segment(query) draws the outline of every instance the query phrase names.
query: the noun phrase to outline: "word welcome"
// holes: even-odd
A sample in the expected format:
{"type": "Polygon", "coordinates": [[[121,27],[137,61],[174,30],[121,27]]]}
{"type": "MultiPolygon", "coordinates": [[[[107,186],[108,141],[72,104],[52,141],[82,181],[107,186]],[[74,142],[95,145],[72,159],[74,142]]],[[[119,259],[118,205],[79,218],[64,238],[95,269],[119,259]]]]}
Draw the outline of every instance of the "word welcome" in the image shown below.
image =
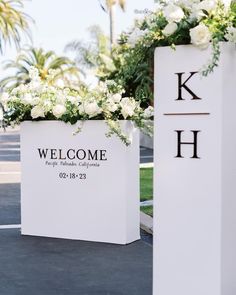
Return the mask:
{"type": "Polygon", "coordinates": [[[40,159],[61,160],[68,160],[66,159],[72,160],[76,159],[81,160],[87,159],[89,161],[93,160],[98,161],[107,161],[107,150],[92,150],[88,149],[88,150],[81,149],[75,150],[77,149],[69,149],[65,151],[62,149],[60,149],[38,148],[38,151],[40,159]]]}

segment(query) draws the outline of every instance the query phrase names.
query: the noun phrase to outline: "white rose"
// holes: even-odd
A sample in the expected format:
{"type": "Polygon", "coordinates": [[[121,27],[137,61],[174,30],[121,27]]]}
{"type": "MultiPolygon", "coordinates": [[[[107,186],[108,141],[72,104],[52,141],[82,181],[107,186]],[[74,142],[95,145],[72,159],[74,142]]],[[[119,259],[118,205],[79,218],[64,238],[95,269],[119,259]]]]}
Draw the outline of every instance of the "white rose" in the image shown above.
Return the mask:
{"type": "Polygon", "coordinates": [[[113,102],[115,101],[108,101],[107,103],[107,107],[108,111],[113,112],[114,112],[118,109],[118,105],[115,103],[113,102]]]}
{"type": "Polygon", "coordinates": [[[198,10],[204,10],[208,12],[209,13],[210,13],[216,9],[218,1],[212,0],[204,0],[200,2],[197,6],[198,10]]]}
{"type": "Polygon", "coordinates": [[[60,118],[64,113],[65,115],[66,109],[66,107],[64,105],[60,104],[57,105],[52,108],[52,112],[53,114],[56,118],[60,118]]]}
{"type": "Polygon", "coordinates": [[[211,34],[207,26],[203,24],[199,24],[199,25],[190,30],[191,43],[196,46],[202,49],[204,49],[208,47],[211,40],[211,34]]]}
{"type": "Polygon", "coordinates": [[[194,6],[198,4],[199,4],[200,0],[178,0],[177,3],[177,5],[183,8],[184,8],[189,11],[192,11],[194,6]]]}
{"type": "Polygon", "coordinates": [[[152,117],[153,115],[154,117],[154,108],[151,106],[150,106],[144,110],[144,118],[146,118],[147,119],[152,117]]]}
{"type": "Polygon", "coordinates": [[[32,95],[30,93],[26,93],[26,95],[25,93],[21,100],[22,103],[25,104],[32,104],[33,100],[32,95]]]}
{"type": "Polygon", "coordinates": [[[121,94],[117,93],[113,95],[112,94],[111,100],[112,98],[113,102],[118,103],[120,102],[122,97],[121,94]]]}
{"type": "Polygon", "coordinates": [[[162,30],[164,31],[162,31],[165,36],[169,36],[171,35],[176,31],[178,27],[176,23],[168,23],[164,29],[162,30]]]}
{"type": "Polygon", "coordinates": [[[121,108],[121,112],[123,116],[125,119],[130,116],[130,117],[134,115],[134,113],[136,106],[136,102],[133,98],[126,97],[122,98],[122,99],[120,103],[121,108]]]}
{"type": "Polygon", "coordinates": [[[44,110],[41,106],[36,106],[32,108],[31,113],[31,117],[34,119],[41,117],[45,117],[44,110]]]}
{"type": "Polygon", "coordinates": [[[230,42],[236,43],[236,28],[232,27],[228,27],[230,28],[227,28],[227,33],[225,34],[225,38],[230,42]]]}
{"type": "Polygon", "coordinates": [[[32,105],[37,105],[39,103],[40,99],[40,97],[36,96],[32,98],[31,106],[32,105]]]}
{"type": "Polygon", "coordinates": [[[88,115],[90,116],[88,117],[93,117],[101,113],[102,111],[100,107],[98,105],[96,101],[92,102],[85,102],[83,106],[84,110],[84,112],[88,115]]]}
{"type": "Polygon", "coordinates": [[[181,21],[184,17],[184,12],[181,7],[178,6],[174,4],[169,4],[171,5],[166,6],[163,12],[164,16],[168,22],[172,23],[173,22],[177,22],[177,23],[181,21]]]}

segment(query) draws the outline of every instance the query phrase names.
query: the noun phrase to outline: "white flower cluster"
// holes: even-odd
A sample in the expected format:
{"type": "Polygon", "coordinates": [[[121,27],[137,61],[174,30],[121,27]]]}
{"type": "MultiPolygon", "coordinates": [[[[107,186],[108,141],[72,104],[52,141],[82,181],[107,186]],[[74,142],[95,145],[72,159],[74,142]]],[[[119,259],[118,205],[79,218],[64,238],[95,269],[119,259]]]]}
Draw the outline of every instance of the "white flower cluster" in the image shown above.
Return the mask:
{"type": "Polygon", "coordinates": [[[136,44],[147,34],[148,30],[141,30],[140,28],[136,27],[132,29],[132,31],[128,38],[127,43],[128,41],[128,43],[131,47],[135,47],[136,44]]]}
{"type": "MultiPolygon", "coordinates": [[[[212,34],[210,30],[207,25],[202,22],[203,19],[214,14],[220,3],[224,8],[226,14],[229,9],[231,0],[177,0],[175,1],[168,1],[164,6],[162,10],[163,15],[168,23],[162,32],[164,36],[168,37],[174,34],[178,29],[178,25],[181,21],[185,19],[189,23],[196,21],[198,24],[194,27],[190,29],[191,43],[201,49],[204,49],[208,47],[212,39],[212,34]]],[[[236,43],[236,37],[235,28],[231,27],[227,30],[225,37],[228,41],[236,43]]]]}
{"type": "MultiPolygon", "coordinates": [[[[163,0],[158,6],[158,8],[155,13],[151,14],[144,19],[149,29],[142,26],[142,22],[136,24],[136,25],[128,36],[127,42],[133,49],[142,40],[142,45],[147,46],[148,40],[145,44],[145,38],[149,35],[150,31],[155,31],[155,16],[163,16],[167,23],[165,27],[162,30],[162,34],[167,38],[171,36],[178,31],[181,36],[182,22],[186,21],[185,26],[189,26],[189,34],[191,39],[191,43],[201,49],[207,48],[213,39],[212,31],[207,24],[206,19],[210,19],[216,15],[220,8],[221,14],[217,16],[217,19],[223,15],[227,16],[230,11],[231,0],[163,0]]],[[[230,23],[224,37],[228,41],[236,43],[235,29],[230,23]]]]}
{"type": "Polygon", "coordinates": [[[226,32],[225,38],[230,42],[236,43],[236,28],[232,27],[228,27],[227,30],[227,34],[226,32]]]}
{"type": "Polygon", "coordinates": [[[51,118],[69,121],[71,116],[79,120],[83,120],[94,118],[98,116],[102,119],[131,119],[135,116],[146,119],[154,115],[148,110],[142,110],[139,105],[139,103],[132,98],[128,97],[122,97],[123,91],[122,89],[114,93],[109,90],[109,82],[105,83],[100,83],[96,88],[84,90],[80,93],[77,91],[73,91],[67,88],[60,88],[55,86],[51,86],[47,81],[41,81],[37,68],[31,68],[29,74],[31,80],[30,83],[16,87],[9,93],[5,92],[0,95],[0,102],[3,106],[4,110],[11,115],[12,113],[20,111],[20,113],[27,117],[28,120],[37,119],[44,119],[51,118]]]}
{"type": "MultiPolygon", "coordinates": [[[[130,97],[123,97],[124,91],[113,81],[101,82],[98,86],[93,89],[87,89],[73,90],[66,88],[51,85],[50,81],[54,73],[49,74],[48,80],[42,81],[36,68],[31,68],[29,74],[31,81],[27,84],[18,86],[8,93],[6,92],[0,94],[0,106],[2,105],[4,109],[3,119],[5,125],[15,125],[25,120],[61,120],[73,124],[80,120],[85,120],[94,119],[105,120],[110,128],[107,136],[115,134],[128,146],[129,140],[126,135],[122,133],[121,127],[119,125],[119,120],[131,120],[135,122],[137,126],[145,132],[151,135],[152,131],[146,122],[153,116],[153,108],[142,109],[137,101],[130,97]]],[[[2,116],[0,112],[0,121],[2,116]]]]}
{"type": "Polygon", "coordinates": [[[145,110],[143,111],[140,107],[138,102],[133,99],[135,98],[129,97],[122,97],[122,95],[125,92],[121,89],[115,93],[111,92],[108,85],[109,81],[106,83],[102,82],[94,89],[90,89],[90,91],[83,97],[79,106],[79,114],[83,116],[83,115],[87,115],[91,118],[101,114],[103,117],[112,118],[120,118],[121,115],[123,119],[130,119],[135,116],[139,115],[145,118],[145,110]]]}
{"type": "Polygon", "coordinates": [[[31,80],[29,84],[22,84],[14,89],[9,93],[5,92],[1,94],[0,100],[5,110],[7,111],[10,109],[14,108],[14,105],[20,107],[20,105],[27,110],[30,109],[30,114],[32,119],[43,118],[50,112],[55,118],[59,119],[65,114],[67,110],[67,106],[68,102],[75,107],[77,106],[80,100],[80,96],[70,94],[70,90],[68,88],[62,89],[52,86],[45,82],[42,82],[39,76],[39,73],[37,69],[32,66],[29,71],[29,76],[31,80]]]}

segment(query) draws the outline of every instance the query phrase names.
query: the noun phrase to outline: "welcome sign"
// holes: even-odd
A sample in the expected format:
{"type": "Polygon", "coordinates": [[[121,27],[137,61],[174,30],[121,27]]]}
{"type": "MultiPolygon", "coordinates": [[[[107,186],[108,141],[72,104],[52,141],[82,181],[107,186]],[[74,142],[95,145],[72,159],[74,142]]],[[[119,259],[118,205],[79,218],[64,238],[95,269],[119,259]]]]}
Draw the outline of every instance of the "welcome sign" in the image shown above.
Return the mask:
{"type": "Polygon", "coordinates": [[[85,160],[84,162],[80,162],[79,161],[78,166],[82,166],[80,167],[86,166],[87,168],[93,166],[99,167],[101,165],[97,162],[100,161],[107,161],[107,157],[106,156],[107,150],[97,150],[91,151],[89,148],[87,151],[83,149],[69,149],[65,151],[61,149],[38,148],[39,155],[40,159],[45,160],[46,158],[45,165],[52,166],[56,166],[60,165],[65,166],[77,166],[77,165],[74,161],[74,160],[78,160],[82,161],[85,160]],[[96,161],[92,164],[91,161],[96,161]]]}
{"type": "Polygon", "coordinates": [[[21,148],[22,180],[21,195],[22,234],[105,242],[126,244],[139,239],[139,139],[138,132],[129,121],[124,121],[122,125],[123,131],[130,136],[131,144],[128,148],[116,137],[109,138],[105,135],[108,130],[105,121],[87,121],[83,123],[82,131],[75,135],[72,134],[77,130],[78,126],[56,121],[44,121],[40,122],[24,122],[21,126],[21,148]]]}
{"type": "Polygon", "coordinates": [[[168,47],[157,48],[155,54],[155,151],[155,174],[154,255],[154,295],[231,295],[236,294],[236,197],[236,118],[235,114],[236,106],[236,51],[233,45],[221,44],[222,55],[219,66],[207,77],[201,77],[199,71],[209,58],[211,49],[202,51],[191,46],[177,46],[175,51],[168,47]]]}

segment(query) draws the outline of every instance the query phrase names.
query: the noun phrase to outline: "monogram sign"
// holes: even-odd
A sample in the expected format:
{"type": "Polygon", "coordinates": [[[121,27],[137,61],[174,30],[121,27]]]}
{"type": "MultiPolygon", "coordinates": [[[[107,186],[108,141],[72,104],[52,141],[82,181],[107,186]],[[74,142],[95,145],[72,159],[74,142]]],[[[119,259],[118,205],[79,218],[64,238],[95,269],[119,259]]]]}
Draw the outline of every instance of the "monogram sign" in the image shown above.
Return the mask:
{"type": "Polygon", "coordinates": [[[211,294],[224,295],[236,294],[236,258],[235,254],[236,242],[236,158],[235,154],[236,144],[236,101],[235,97],[236,89],[235,77],[236,73],[236,51],[233,45],[221,44],[222,55],[219,65],[212,74],[207,77],[201,77],[200,70],[211,54],[210,49],[200,50],[191,46],[177,46],[175,51],[168,47],[158,48],[155,53],[155,115],[154,164],[155,171],[154,182],[154,264],[153,295],[207,295],[211,294]]]}

